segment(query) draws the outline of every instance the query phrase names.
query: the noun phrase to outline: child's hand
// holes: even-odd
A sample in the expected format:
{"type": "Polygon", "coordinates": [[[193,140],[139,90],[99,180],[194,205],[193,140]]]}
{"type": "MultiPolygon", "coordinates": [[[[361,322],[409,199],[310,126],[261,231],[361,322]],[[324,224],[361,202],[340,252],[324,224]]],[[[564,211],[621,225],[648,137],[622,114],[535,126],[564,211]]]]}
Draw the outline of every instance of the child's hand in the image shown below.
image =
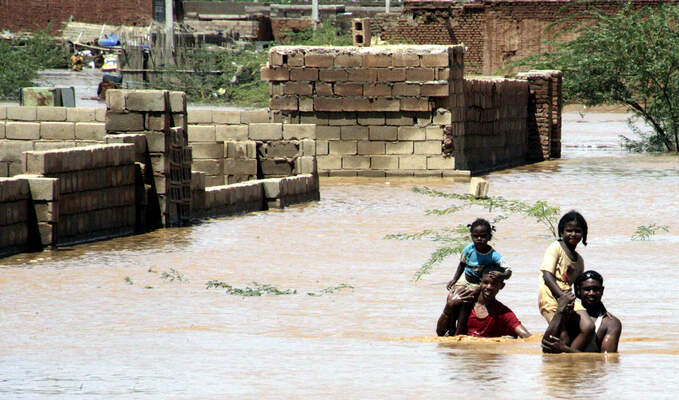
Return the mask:
{"type": "Polygon", "coordinates": [[[568,312],[572,311],[573,307],[574,307],[575,297],[574,293],[570,291],[565,291],[559,298],[557,302],[557,312],[561,313],[568,312]]]}
{"type": "Polygon", "coordinates": [[[446,287],[448,291],[450,291],[455,283],[455,282],[456,281],[452,280],[448,282],[446,287]]]}
{"type": "Polygon", "coordinates": [[[505,275],[499,271],[493,270],[488,273],[489,277],[494,280],[500,280],[505,278],[505,275]]]}

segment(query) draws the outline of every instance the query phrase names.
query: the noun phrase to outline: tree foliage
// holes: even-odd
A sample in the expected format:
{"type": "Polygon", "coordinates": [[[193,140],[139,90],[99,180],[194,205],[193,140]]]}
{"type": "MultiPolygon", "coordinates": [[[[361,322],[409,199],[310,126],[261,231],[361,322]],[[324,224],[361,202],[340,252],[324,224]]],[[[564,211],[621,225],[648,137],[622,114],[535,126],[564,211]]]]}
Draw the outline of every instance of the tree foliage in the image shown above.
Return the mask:
{"type": "MultiPolygon", "coordinates": [[[[653,128],[653,134],[645,139],[650,146],[635,146],[640,149],[654,149],[659,143],[667,151],[678,151],[679,123],[679,40],[679,6],[672,3],[638,7],[626,2],[614,15],[593,7],[562,19],[548,29],[560,30],[551,44],[554,50],[522,59],[511,66],[529,65],[533,67],[559,69],[564,73],[563,89],[566,100],[591,106],[605,104],[622,104],[653,128]]],[[[628,140],[629,147],[634,149],[635,143],[628,140]]]]}

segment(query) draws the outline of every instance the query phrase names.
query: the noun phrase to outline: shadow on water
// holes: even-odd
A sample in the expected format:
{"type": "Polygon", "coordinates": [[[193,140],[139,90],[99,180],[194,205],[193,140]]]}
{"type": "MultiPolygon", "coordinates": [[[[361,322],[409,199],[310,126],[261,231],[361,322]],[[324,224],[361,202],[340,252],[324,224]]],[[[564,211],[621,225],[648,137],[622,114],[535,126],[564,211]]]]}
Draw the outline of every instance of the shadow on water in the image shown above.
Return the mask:
{"type": "Polygon", "coordinates": [[[607,383],[612,376],[616,375],[620,366],[620,354],[581,353],[579,354],[543,354],[539,379],[547,394],[559,398],[571,398],[576,395],[598,396],[604,394],[607,390],[607,383]]]}

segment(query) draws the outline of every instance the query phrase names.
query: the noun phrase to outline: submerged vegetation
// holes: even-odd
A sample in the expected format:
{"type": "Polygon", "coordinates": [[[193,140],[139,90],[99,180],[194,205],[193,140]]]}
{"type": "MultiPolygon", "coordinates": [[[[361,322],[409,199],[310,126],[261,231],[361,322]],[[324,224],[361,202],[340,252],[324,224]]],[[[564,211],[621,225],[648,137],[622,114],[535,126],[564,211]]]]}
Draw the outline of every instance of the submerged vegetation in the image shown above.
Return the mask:
{"type": "MultiPolygon", "coordinates": [[[[511,215],[520,215],[533,218],[544,227],[553,237],[557,237],[557,223],[560,212],[559,208],[549,205],[546,201],[540,200],[532,204],[517,200],[506,199],[500,196],[483,198],[477,198],[469,194],[446,193],[426,187],[414,187],[413,191],[425,195],[453,200],[458,202],[442,209],[431,209],[424,211],[429,215],[448,215],[464,209],[476,206],[484,209],[489,213],[496,213],[490,221],[492,225],[505,220],[511,215]]],[[[428,259],[414,274],[415,282],[432,271],[435,266],[450,256],[461,253],[466,245],[470,243],[469,228],[463,223],[458,225],[437,230],[428,229],[415,234],[403,233],[386,235],[385,239],[408,240],[419,240],[426,239],[439,243],[440,247],[433,252],[428,259]]]]}
{"type": "MultiPolygon", "coordinates": [[[[224,282],[215,280],[207,281],[206,289],[218,288],[221,289],[226,289],[226,294],[247,297],[270,295],[292,295],[297,294],[297,289],[280,289],[272,285],[259,283],[254,281],[244,288],[238,288],[224,282]]],[[[321,296],[325,294],[331,294],[346,289],[354,289],[354,287],[344,283],[339,284],[339,285],[319,290],[315,292],[307,292],[307,295],[312,296],[321,296]]]]}
{"type": "Polygon", "coordinates": [[[667,225],[658,225],[654,223],[648,225],[642,225],[638,226],[636,230],[631,237],[631,240],[640,241],[650,240],[657,232],[661,231],[668,232],[670,227],[667,225]]]}

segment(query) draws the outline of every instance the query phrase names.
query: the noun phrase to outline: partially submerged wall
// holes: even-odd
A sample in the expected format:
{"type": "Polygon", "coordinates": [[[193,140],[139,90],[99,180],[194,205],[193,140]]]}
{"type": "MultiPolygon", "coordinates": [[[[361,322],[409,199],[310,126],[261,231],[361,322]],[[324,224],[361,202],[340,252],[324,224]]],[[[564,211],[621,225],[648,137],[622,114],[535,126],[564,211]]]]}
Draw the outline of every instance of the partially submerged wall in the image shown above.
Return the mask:
{"type": "Polygon", "coordinates": [[[0,256],[10,253],[30,250],[35,247],[35,239],[37,235],[30,235],[31,231],[35,226],[35,218],[31,204],[31,196],[28,181],[24,179],[12,178],[0,178],[0,256]]]}

